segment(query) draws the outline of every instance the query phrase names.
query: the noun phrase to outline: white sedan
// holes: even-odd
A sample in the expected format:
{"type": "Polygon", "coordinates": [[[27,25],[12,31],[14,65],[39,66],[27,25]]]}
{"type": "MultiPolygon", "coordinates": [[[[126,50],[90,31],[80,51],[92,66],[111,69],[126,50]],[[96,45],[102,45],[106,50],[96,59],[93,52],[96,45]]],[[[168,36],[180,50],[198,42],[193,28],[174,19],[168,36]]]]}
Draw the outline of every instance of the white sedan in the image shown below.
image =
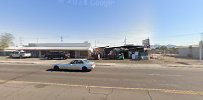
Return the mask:
{"type": "Polygon", "coordinates": [[[67,64],[54,64],[53,67],[54,70],[61,70],[65,69],[70,70],[79,70],[86,71],[90,71],[95,67],[95,63],[88,60],[74,60],[69,63],[67,64]]]}

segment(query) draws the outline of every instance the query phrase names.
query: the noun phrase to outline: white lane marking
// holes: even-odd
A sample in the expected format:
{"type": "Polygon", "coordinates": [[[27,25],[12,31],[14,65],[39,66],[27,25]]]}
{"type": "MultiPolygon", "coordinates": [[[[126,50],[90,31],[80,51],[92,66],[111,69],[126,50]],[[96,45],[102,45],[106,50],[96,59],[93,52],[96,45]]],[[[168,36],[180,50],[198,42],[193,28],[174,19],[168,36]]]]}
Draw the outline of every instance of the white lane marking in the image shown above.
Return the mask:
{"type": "Polygon", "coordinates": [[[184,76],[182,75],[175,75],[163,74],[147,74],[150,76],[166,76],[177,77],[184,76]]]}
{"type": "MultiPolygon", "coordinates": [[[[94,88],[109,89],[114,89],[127,90],[131,90],[146,91],[154,91],[166,93],[174,94],[178,94],[193,95],[198,95],[203,96],[203,91],[199,91],[185,90],[178,90],[166,89],[162,89],[146,88],[133,88],[119,87],[115,87],[99,86],[95,86],[79,85],[66,84],[56,83],[52,83],[40,82],[36,82],[20,81],[9,81],[5,83],[18,84],[36,84],[51,85],[62,86],[73,87],[77,87],[90,88],[94,88]]],[[[5,80],[0,80],[0,82],[7,81],[5,80]]]]}

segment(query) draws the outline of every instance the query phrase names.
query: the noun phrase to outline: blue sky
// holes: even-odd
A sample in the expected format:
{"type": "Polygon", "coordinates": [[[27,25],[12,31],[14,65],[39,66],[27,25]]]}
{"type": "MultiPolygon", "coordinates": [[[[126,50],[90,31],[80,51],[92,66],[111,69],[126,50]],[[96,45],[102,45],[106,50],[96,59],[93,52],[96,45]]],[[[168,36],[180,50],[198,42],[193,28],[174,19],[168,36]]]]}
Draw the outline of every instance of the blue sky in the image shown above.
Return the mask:
{"type": "Polygon", "coordinates": [[[123,45],[125,35],[129,44],[141,44],[141,40],[148,38],[150,38],[152,44],[165,44],[186,45],[197,44],[200,39],[200,33],[203,32],[203,0],[0,0],[0,33],[7,32],[12,33],[15,37],[15,44],[19,45],[20,37],[23,41],[23,45],[32,42],[54,42],[61,42],[60,39],[61,35],[63,38],[63,42],[77,42],[90,41],[94,47],[96,40],[97,46],[112,45],[123,45]]]}

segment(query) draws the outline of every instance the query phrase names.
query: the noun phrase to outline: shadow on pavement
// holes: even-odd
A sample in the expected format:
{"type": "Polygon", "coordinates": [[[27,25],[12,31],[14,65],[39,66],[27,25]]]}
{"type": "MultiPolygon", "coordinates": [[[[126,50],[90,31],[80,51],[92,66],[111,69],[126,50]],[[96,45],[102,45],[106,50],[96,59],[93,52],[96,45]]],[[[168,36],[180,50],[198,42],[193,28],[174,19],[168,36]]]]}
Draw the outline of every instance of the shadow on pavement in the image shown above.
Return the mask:
{"type": "Polygon", "coordinates": [[[175,63],[186,65],[191,65],[185,62],[177,62],[175,63]]]}
{"type": "Polygon", "coordinates": [[[58,58],[51,59],[39,58],[39,60],[68,60],[66,59],[58,59],[60,58],[56,59],[58,58]]]}
{"type": "Polygon", "coordinates": [[[57,71],[53,69],[48,69],[45,71],[52,72],[74,72],[87,73],[91,71],[87,71],[75,70],[57,70],[57,71]]]}

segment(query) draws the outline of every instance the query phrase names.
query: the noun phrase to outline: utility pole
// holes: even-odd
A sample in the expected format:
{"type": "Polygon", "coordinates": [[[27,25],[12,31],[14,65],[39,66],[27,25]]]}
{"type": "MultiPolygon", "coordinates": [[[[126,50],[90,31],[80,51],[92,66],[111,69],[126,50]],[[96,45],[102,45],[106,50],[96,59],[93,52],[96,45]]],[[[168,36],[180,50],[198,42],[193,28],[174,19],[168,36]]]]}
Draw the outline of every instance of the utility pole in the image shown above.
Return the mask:
{"type": "Polygon", "coordinates": [[[19,46],[22,46],[24,44],[22,43],[23,41],[21,36],[19,39],[20,44],[19,42],[19,46]]]}
{"type": "Polygon", "coordinates": [[[200,41],[199,46],[200,50],[199,55],[200,53],[199,58],[201,63],[202,59],[202,41],[203,33],[200,33],[200,41]]]}
{"type": "Polygon", "coordinates": [[[95,39],[95,46],[96,48],[96,43],[97,41],[95,39]]]}
{"type": "Polygon", "coordinates": [[[62,44],[63,40],[63,37],[62,36],[60,38],[62,44]]]}
{"type": "Polygon", "coordinates": [[[125,35],[124,44],[125,46],[127,43],[127,39],[125,35]]]}

